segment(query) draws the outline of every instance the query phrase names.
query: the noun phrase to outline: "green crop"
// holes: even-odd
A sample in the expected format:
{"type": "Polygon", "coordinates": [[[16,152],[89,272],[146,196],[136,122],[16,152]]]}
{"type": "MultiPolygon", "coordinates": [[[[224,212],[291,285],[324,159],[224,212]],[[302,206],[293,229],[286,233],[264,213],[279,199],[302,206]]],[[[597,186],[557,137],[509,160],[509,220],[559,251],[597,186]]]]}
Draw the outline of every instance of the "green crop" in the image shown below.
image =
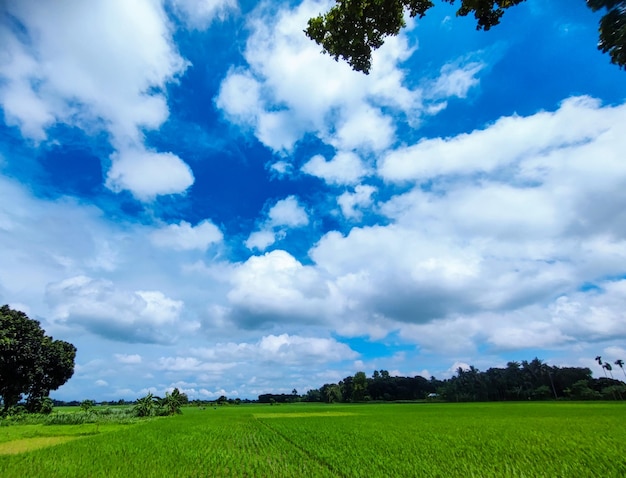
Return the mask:
{"type": "MultiPolygon", "coordinates": [[[[13,455],[0,455],[0,476],[93,477],[149,477],[164,476],[187,477],[516,477],[626,477],[626,459],[624,455],[626,408],[623,403],[546,403],[422,404],[329,405],[301,404],[275,406],[255,405],[201,409],[186,407],[182,415],[122,426],[98,432],[92,423],[80,425],[18,425],[0,428],[0,432],[33,426],[29,436],[14,436],[13,455]],[[48,440],[52,446],[22,452],[29,444],[17,440],[42,437],[38,433],[45,428],[58,433],[65,427],[75,439],[48,440]],[[82,426],[85,434],[77,435],[82,426]]],[[[37,446],[46,446],[47,441],[38,439],[37,446]]],[[[0,438],[8,446],[13,440],[0,438]]]]}

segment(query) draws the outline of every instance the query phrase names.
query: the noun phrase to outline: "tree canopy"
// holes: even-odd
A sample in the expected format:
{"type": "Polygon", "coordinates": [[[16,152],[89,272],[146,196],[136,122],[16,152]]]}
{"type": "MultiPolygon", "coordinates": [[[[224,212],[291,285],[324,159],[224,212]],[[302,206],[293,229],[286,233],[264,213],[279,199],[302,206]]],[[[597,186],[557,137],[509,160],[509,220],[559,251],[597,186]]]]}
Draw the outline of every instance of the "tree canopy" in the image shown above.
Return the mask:
{"type": "MultiPolygon", "coordinates": [[[[355,70],[368,74],[371,68],[371,59],[372,51],[382,46],[385,37],[396,35],[405,24],[404,18],[405,10],[411,17],[422,16],[435,5],[432,0],[336,0],[336,4],[326,13],[310,19],[305,34],[322,46],[324,52],[330,54],[336,60],[342,58],[355,70]]],[[[586,0],[588,6],[595,12],[606,8],[607,12],[600,21],[600,37],[598,48],[611,56],[611,62],[621,67],[626,67],[626,0],[586,0]]],[[[478,30],[488,30],[499,23],[506,9],[524,2],[526,0],[460,0],[456,16],[467,16],[472,14],[476,20],[478,30]]],[[[456,0],[440,0],[446,3],[454,4],[456,0]]]]}
{"type": "Polygon", "coordinates": [[[38,321],[29,318],[25,313],[11,309],[7,304],[0,308],[0,394],[5,412],[26,396],[26,405],[29,411],[39,412],[45,398],[49,396],[50,391],[57,389],[72,377],[74,370],[76,348],[70,343],[47,336],[38,321]]]}

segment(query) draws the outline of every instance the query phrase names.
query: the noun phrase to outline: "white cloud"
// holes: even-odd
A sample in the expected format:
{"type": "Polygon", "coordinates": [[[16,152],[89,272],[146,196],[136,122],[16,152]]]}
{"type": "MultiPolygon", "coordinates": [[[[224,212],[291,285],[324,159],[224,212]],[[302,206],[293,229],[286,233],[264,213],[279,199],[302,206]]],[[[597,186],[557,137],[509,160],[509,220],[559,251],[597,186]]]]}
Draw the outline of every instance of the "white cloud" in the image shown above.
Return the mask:
{"type": "Polygon", "coordinates": [[[359,220],[362,216],[362,211],[358,209],[370,207],[373,201],[372,196],[376,191],[375,187],[368,185],[357,185],[354,190],[354,192],[344,192],[336,199],[344,216],[349,219],[359,220]]]}
{"type": "Polygon", "coordinates": [[[245,243],[246,247],[250,249],[257,249],[263,251],[273,244],[276,240],[276,236],[274,232],[270,230],[261,230],[251,233],[245,243]]]}
{"type": "Polygon", "coordinates": [[[434,99],[455,97],[460,98],[465,98],[471,88],[478,85],[479,79],[475,77],[486,65],[481,62],[469,62],[464,64],[459,62],[445,64],[440,71],[440,75],[426,91],[427,96],[434,99]]]}
{"type": "MultiPolygon", "coordinates": [[[[552,166],[563,166],[562,162],[555,158],[548,163],[550,156],[585,151],[584,143],[594,143],[593,148],[603,148],[606,142],[617,139],[605,133],[624,122],[624,106],[601,108],[597,100],[586,97],[566,99],[556,112],[541,112],[529,117],[514,116],[501,118],[485,129],[445,139],[439,138],[425,139],[414,145],[398,149],[387,154],[379,161],[378,172],[385,180],[394,181],[423,180],[449,174],[496,173],[498,169],[514,165],[521,159],[527,159],[518,173],[521,181],[531,182],[541,180],[544,173],[550,171],[552,166]]],[[[601,174],[601,168],[587,168],[591,174],[601,174]]],[[[615,156],[609,152],[609,161],[615,156]]]]}
{"type": "Polygon", "coordinates": [[[46,292],[47,301],[54,310],[55,320],[68,324],[79,325],[94,334],[124,342],[143,342],[147,343],[172,342],[184,303],[168,298],[160,291],[138,291],[130,292],[117,289],[111,281],[91,279],[85,276],[78,276],[48,285],[46,292]]]}
{"type": "Polygon", "coordinates": [[[246,247],[263,251],[277,240],[285,237],[288,228],[297,228],[305,226],[309,223],[308,215],[305,209],[300,205],[297,197],[293,196],[289,196],[286,198],[278,201],[267,211],[267,219],[260,225],[260,229],[251,233],[245,243],[246,247]]]}
{"type": "Polygon", "coordinates": [[[217,226],[207,219],[194,226],[183,220],[178,224],[171,224],[155,231],[151,235],[151,239],[156,246],[170,248],[177,250],[197,250],[204,251],[211,245],[222,241],[223,235],[217,226]]]}
{"type": "Polygon", "coordinates": [[[332,301],[332,292],[320,277],[315,268],[303,265],[287,252],[280,250],[276,250],[260,256],[254,256],[235,268],[231,278],[232,288],[226,296],[232,308],[229,313],[229,318],[244,327],[252,328],[273,322],[295,322],[316,323],[323,322],[335,305],[332,301]]]}
{"type": "Polygon", "coordinates": [[[329,143],[350,147],[379,148],[392,140],[394,132],[390,119],[371,106],[373,102],[401,109],[412,108],[417,94],[402,86],[402,75],[396,68],[397,63],[405,58],[409,49],[403,36],[399,39],[392,39],[377,53],[371,75],[367,77],[353,71],[344,63],[337,63],[328,56],[320,55],[319,47],[302,33],[308,19],[325,7],[317,2],[305,1],[293,10],[281,8],[278,12],[261,8],[250,19],[251,34],[244,54],[249,66],[247,70],[232,70],[222,84],[217,104],[233,121],[250,126],[262,142],[276,151],[289,152],[305,133],[312,131],[329,143]],[[395,87],[394,94],[389,93],[388,87],[395,87]]]}
{"type": "Polygon", "coordinates": [[[478,84],[477,75],[484,66],[480,61],[457,61],[444,66],[433,79],[424,80],[421,88],[411,88],[406,84],[405,73],[400,67],[401,63],[409,58],[415,49],[407,40],[415,25],[413,19],[408,19],[408,26],[397,36],[387,38],[384,45],[373,53],[371,73],[367,76],[353,70],[343,61],[337,62],[327,55],[320,54],[319,46],[303,34],[308,19],[329,8],[330,3],[306,0],[292,9],[282,6],[263,4],[250,16],[249,25],[252,33],[248,40],[244,54],[248,67],[231,70],[222,83],[216,104],[231,121],[252,129],[259,140],[277,153],[289,154],[306,134],[311,133],[340,151],[352,151],[379,152],[391,146],[396,141],[396,119],[406,117],[415,127],[422,116],[436,113],[445,108],[445,99],[449,97],[465,97],[470,89],[478,84]]]}
{"type": "Polygon", "coordinates": [[[284,226],[291,227],[299,227],[306,226],[309,222],[308,216],[304,208],[299,203],[298,199],[294,196],[289,196],[287,198],[277,201],[275,205],[271,207],[268,213],[268,222],[271,226],[276,227],[284,226]]]}
{"type": "Polygon", "coordinates": [[[130,149],[115,153],[111,156],[112,164],[107,174],[106,186],[115,191],[128,190],[132,192],[134,196],[141,200],[146,201],[153,199],[156,195],[183,193],[193,184],[194,180],[193,174],[189,166],[177,156],[171,153],[160,153],[139,149],[130,149]]]}
{"type": "Polygon", "coordinates": [[[323,156],[319,155],[314,156],[306,163],[302,166],[301,171],[307,174],[321,178],[329,184],[341,185],[346,184],[354,184],[359,182],[361,178],[367,174],[367,170],[359,156],[351,152],[338,152],[330,161],[326,161],[323,156]]]}
{"type": "Polygon", "coordinates": [[[88,133],[102,129],[108,131],[116,151],[106,185],[116,190],[129,189],[140,199],[146,200],[158,195],[184,192],[194,180],[189,168],[174,154],[147,152],[143,144],[143,129],[157,129],[168,117],[168,107],[163,88],[187,69],[187,63],[179,54],[172,40],[172,29],[161,3],[148,0],[137,0],[130,5],[122,0],[95,0],[88,3],[73,0],[60,3],[41,0],[26,0],[7,4],[7,13],[0,27],[0,37],[5,48],[5,59],[0,65],[0,100],[7,123],[18,126],[25,137],[38,141],[47,140],[47,129],[58,122],[82,128],[88,133]],[[152,172],[142,177],[139,170],[152,172]]]}
{"type": "Polygon", "coordinates": [[[203,29],[207,28],[214,19],[224,20],[226,16],[237,8],[237,0],[167,0],[173,7],[176,13],[190,28],[203,29]]]}
{"type": "Polygon", "coordinates": [[[119,363],[126,364],[138,364],[142,363],[142,357],[138,354],[114,354],[115,358],[119,363]]]}
{"type": "Polygon", "coordinates": [[[359,355],[345,344],[338,342],[334,339],[282,334],[263,336],[257,343],[223,343],[211,348],[195,349],[191,352],[202,360],[213,361],[217,360],[224,361],[276,363],[293,365],[298,364],[302,365],[314,363],[328,363],[354,359],[359,355]]]}

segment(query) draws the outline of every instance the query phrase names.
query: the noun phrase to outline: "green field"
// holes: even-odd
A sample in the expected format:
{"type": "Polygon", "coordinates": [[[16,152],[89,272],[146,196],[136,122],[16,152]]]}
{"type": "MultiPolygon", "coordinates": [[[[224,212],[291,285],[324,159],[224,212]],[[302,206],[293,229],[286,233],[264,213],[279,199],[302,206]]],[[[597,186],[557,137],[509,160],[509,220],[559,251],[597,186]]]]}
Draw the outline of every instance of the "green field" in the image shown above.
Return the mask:
{"type": "Polygon", "coordinates": [[[228,406],[202,409],[188,407],[181,416],[160,418],[129,425],[102,424],[66,425],[16,425],[0,427],[0,477],[11,477],[369,477],[626,477],[626,406],[622,403],[533,402],[525,403],[316,405],[309,404],[228,406]]]}

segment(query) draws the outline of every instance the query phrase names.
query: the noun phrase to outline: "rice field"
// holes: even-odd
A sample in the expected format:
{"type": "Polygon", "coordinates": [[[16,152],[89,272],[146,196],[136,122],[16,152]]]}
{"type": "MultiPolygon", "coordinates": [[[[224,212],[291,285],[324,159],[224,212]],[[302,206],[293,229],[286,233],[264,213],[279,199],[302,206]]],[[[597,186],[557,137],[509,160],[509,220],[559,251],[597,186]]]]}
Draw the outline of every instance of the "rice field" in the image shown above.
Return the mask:
{"type": "Polygon", "coordinates": [[[207,409],[185,408],[183,415],[124,425],[86,423],[81,425],[17,425],[0,428],[0,476],[9,477],[309,477],[626,477],[626,405],[622,403],[533,402],[525,403],[319,405],[313,404],[227,406],[207,409]]]}

